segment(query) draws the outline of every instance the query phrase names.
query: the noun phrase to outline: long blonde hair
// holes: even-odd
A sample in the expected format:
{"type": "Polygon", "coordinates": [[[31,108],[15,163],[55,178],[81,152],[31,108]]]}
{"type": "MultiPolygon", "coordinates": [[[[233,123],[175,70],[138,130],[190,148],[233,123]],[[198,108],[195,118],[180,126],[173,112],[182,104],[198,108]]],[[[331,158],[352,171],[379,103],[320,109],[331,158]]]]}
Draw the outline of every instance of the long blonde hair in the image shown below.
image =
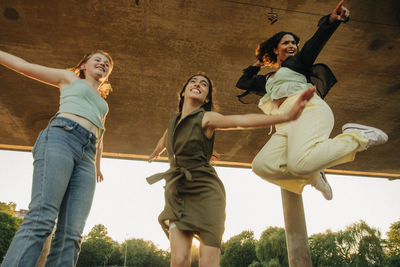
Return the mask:
{"type": "Polygon", "coordinates": [[[86,63],[93,55],[98,53],[102,54],[108,58],[109,62],[109,71],[107,75],[102,82],[99,88],[98,87],[98,91],[101,97],[106,98],[113,89],[108,79],[109,75],[110,75],[113,68],[113,63],[114,65],[112,58],[110,54],[102,50],[95,50],[93,51],[88,53],[84,55],[84,57],[80,60],[78,64],[71,68],[68,69],[72,71],[80,78],[85,80],[85,73],[83,69],[81,69],[82,64],[86,63]]]}

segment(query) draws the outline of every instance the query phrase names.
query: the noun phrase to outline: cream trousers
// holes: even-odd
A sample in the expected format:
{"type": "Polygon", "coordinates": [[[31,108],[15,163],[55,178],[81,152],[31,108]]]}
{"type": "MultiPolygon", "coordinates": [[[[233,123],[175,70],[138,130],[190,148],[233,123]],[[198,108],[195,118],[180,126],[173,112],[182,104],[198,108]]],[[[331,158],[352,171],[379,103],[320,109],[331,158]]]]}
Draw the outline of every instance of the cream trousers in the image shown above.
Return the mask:
{"type": "MultiPolygon", "coordinates": [[[[367,143],[367,141],[359,131],[355,130],[345,134],[341,134],[331,139],[329,137],[334,125],[334,119],[333,114],[329,106],[319,96],[314,95],[307,105],[299,118],[295,121],[275,125],[276,131],[270,139],[255,157],[252,164],[252,168],[255,173],[263,179],[280,186],[285,189],[298,194],[302,193],[304,186],[308,184],[314,184],[319,175],[319,172],[324,169],[354,160],[356,152],[364,150],[367,143]]],[[[280,107],[272,111],[272,114],[288,113],[300,95],[298,94],[287,98],[280,107]]]]}

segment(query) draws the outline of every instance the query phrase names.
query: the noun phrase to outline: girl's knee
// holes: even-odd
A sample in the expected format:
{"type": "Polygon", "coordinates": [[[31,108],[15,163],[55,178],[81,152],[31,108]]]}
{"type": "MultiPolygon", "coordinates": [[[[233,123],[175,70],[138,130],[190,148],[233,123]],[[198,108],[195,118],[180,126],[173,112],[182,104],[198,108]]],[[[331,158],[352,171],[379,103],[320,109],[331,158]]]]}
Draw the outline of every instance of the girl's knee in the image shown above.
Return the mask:
{"type": "Polygon", "coordinates": [[[190,255],[183,253],[173,253],[171,256],[171,266],[176,267],[185,266],[190,266],[190,255]]]}
{"type": "Polygon", "coordinates": [[[252,168],[252,170],[255,174],[260,175],[261,171],[260,165],[259,165],[258,161],[255,160],[257,159],[254,159],[251,166],[252,168]]]}
{"type": "Polygon", "coordinates": [[[54,227],[55,223],[55,219],[52,218],[40,212],[30,212],[25,216],[24,221],[21,226],[23,228],[29,229],[30,231],[39,232],[43,232],[45,236],[46,235],[50,234],[52,231],[54,227]]]}
{"type": "Polygon", "coordinates": [[[261,175],[263,168],[263,162],[260,158],[260,157],[257,156],[253,159],[252,164],[252,170],[255,174],[260,175],[261,175]]]}
{"type": "Polygon", "coordinates": [[[219,257],[214,258],[206,257],[201,257],[200,255],[199,263],[199,267],[210,267],[215,266],[215,267],[219,266],[219,257]]]}
{"type": "Polygon", "coordinates": [[[273,176],[278,172],[274,171],[273,165],[272,167],[270,163],[272,161],[270,160],[266,160],[265,158],[259,157],[256,156],[253,161],[252,164],[252,171],[256,174],[261,177],[266,177],[273,176]]]}

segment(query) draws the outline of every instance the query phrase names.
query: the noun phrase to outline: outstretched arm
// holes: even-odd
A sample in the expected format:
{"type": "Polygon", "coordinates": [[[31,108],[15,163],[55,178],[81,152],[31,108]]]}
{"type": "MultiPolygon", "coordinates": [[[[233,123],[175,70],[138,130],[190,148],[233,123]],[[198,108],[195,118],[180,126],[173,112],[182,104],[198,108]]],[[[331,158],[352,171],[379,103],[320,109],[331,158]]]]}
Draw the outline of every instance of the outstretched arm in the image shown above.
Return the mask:
{"type": "Polygon", "coordinates": [[[227,130],[255,128],[265,128],[271,125],[285,122],[297,119],[299,117],[308,101],[311,99],[315,91],[315,86],[305,91],[299,98],[289,113],[285,114],[272,115],[258,114],[254,114],[232,115],[225,116],[216,112],[207,112],[204,116],[202,125],[206,132],[207,136],[212,136],[208,134],[216,129],[223,129],[227,130]]]}
{"type": "Polygon", "coordinates": [[[157,144],[155,149],[154,150],[148,158],[148,162],[150,163],[155,160],[156,160],[159,155],[165,150],[166,146],[166,143],[167,131],[166,129],[163,135],[159,140],[157,144]]]}
{"type": "Polygon", "coordinates": [[[65,84],[69,84],[71,81],[71,79],[76,79],[76,75],[72,72],[64,69],[51,68],[36,64],[28,62],[23,59],[0,50],[0,64],[4,66],[28,77],[50,85],[59,87],[65,84]]]}
{"type": "Polygon", "coordinates": [[[339,26],[341,21],[346,21],[351,13],[343,6],[345,0],[341,0],[338,4],[333,10],[330,15],[324,16],[319,22],[317,31],[314,34],[304,45],[300,52],[294,56],[282,63],[282,67],[288,67],[292,69],[301,73],[311,67],[327,42],[339,26]]]}

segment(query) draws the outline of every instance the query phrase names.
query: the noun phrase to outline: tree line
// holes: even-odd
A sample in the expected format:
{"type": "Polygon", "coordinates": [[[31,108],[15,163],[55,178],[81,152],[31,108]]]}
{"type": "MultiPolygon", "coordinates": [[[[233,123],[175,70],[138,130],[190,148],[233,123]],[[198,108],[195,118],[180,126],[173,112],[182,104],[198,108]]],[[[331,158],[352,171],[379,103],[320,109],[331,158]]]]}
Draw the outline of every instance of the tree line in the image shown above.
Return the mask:
{"type": "MultiPolygon", "coordinates": [[[[324,267],[342,266],[357,267],[377,266],[388,267],[400,266],[400,220],[391,224],[390,229],[386,234],[387,238],[383,238],[378,230],[369,226],[365,221],[360,221],[348,226],[343,230],[336,232],[328,230],[323,233],[314,234],[309,237],[309,243],[313,266],[324,267]]],[[[151,241],[133,238],[120,243],[113,240],[108,234],[106,227],[102,223],[93,227],[87,236],[84,236],[77,266],[82,267],[112,266],[159,267],[168,267],[170,260],[170,252],[159,248],[151,241]]],[[[221,250],[221,267],[268,267],[289,266],[286,246],[285,229],[280,227],[269,227],[263,232],[258,240],[254,236],[254,231],[246,230],[223,243],[221,250]]],[[[14,217],[15,203],[7,204],[0,201],[0,263],[3,258],[14,235],[23,219],[14,217]]],[[[195,245],[192,250],[192,267],[198,266],[199,252],[195,245]]]]}

